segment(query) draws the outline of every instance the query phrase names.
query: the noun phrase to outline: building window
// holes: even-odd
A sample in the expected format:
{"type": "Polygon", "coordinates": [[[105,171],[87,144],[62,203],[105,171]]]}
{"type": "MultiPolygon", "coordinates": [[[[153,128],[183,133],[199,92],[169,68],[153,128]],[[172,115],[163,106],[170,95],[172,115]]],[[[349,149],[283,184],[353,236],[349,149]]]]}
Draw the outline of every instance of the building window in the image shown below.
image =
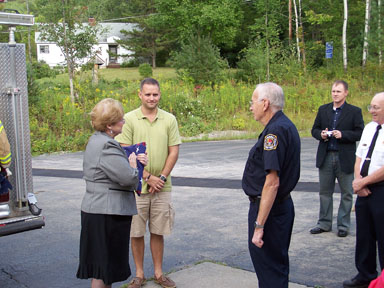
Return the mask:
{"type": "Polygon", "coordinates": [[[109,45],[109,62],[112,63],[117,63],[117,57],[118,49],[117,45],[109,45]]]}
{"type": "Polygon", "coordinates": [[[49,54],[49,46],[47,45],[40,45],[40,53],[43,54],[49,54]]]}

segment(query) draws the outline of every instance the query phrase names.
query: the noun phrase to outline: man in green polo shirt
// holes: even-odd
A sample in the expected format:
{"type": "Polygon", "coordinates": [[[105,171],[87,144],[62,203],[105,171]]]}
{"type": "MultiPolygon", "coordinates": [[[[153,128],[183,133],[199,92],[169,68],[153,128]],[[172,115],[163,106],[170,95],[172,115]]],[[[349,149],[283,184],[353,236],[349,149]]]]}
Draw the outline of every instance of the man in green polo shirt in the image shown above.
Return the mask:
{"type": "Polygon", "coordinates": [[[170,174],[178,158],[179,148],[181,142],[176,119],[172,114],[158,108],[158,104],[161,96],[158,80],[147,78],[141,82],[139,96],[141,100],[141,106],[125,115],[125,122],[122,133],[115,138],[123,145],[132,145],[141,142],[145,142],[147,147],[148,163],[143,173],[143,184],[141,196],[136,196],[138,215],[133,216],[131,231],[131,240],[132,252],[136,268],[136,275],[127,288],[140,288],[145,282],[143,266],[144,258],[146,223],[148,223],[150,233],[151,249],[155,275],[155,282],[166,288],[172,288],[176,287],[174,282],[163,274],[162,267],[164,244],[164,235],[168,235],[172,232],[174,213],[171,200],[171,190],[172,186],[170,174]]]}

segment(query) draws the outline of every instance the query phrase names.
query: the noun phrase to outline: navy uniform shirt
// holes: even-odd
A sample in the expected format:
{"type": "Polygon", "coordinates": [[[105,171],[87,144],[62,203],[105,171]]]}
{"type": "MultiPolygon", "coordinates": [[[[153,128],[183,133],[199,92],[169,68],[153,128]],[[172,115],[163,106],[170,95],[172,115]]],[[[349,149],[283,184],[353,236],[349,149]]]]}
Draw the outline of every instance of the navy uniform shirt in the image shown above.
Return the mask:
{"type": "Polygon", "coordinates": [[[289,194],[295,187],[300,177],[300,138],[297,130],[293,123],[288,119],[282,111],[278,111],[271,119],[260,135],[257,142],[250,151],[243,175],[242,183],[242,187],[245,193],[249,196],[259,196],[262,192],[266,177],[270,170],[277,171],[279,178],[279,186],[276,198],[282,198],[289,194]]]}

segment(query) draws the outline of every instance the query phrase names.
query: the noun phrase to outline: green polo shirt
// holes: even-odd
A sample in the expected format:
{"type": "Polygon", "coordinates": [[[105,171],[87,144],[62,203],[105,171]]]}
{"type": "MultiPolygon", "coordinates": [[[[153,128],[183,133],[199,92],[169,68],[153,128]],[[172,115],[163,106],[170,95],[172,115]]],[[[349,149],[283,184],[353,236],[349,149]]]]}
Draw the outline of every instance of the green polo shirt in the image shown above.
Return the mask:
{"type": "MultiPolygon", "coordinates": [[[[148,156],[148,164],[145,168],[148,172],[156,176],[160,175],[165,164],[168,154],[168,147],[181,144],[181,140],[178,129],[177,121],[174,115],[163,110],[159,109],[158,110],[155,120],[151,123],[143,114],[140,107],[124,115],[125,123],[123,127],[122,133],[115,137],[118,142],[129,145],[136,144],[142,142],[146,142],[146,149],[148,156]]],[[[171,176],[169,175],[162,191],[171,191],[172,185],[171,176]]],[[[143,186],[142,193],[148,193],[146,181],[143,181],[143,186]]]]}

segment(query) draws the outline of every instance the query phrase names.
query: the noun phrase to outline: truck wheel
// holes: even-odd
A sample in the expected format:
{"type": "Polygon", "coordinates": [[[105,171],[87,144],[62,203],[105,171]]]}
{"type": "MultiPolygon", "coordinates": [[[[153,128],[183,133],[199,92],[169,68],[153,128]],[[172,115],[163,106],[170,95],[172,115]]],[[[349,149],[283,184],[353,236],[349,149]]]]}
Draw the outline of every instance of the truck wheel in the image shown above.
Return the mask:
{"type": "Polygon", "coordinates": [[[30,204],[29,207],[29,209],[32,215],[37,216],[41,214],[42,210],[43,209],[41,209],[35,204],[30,204]]]}

